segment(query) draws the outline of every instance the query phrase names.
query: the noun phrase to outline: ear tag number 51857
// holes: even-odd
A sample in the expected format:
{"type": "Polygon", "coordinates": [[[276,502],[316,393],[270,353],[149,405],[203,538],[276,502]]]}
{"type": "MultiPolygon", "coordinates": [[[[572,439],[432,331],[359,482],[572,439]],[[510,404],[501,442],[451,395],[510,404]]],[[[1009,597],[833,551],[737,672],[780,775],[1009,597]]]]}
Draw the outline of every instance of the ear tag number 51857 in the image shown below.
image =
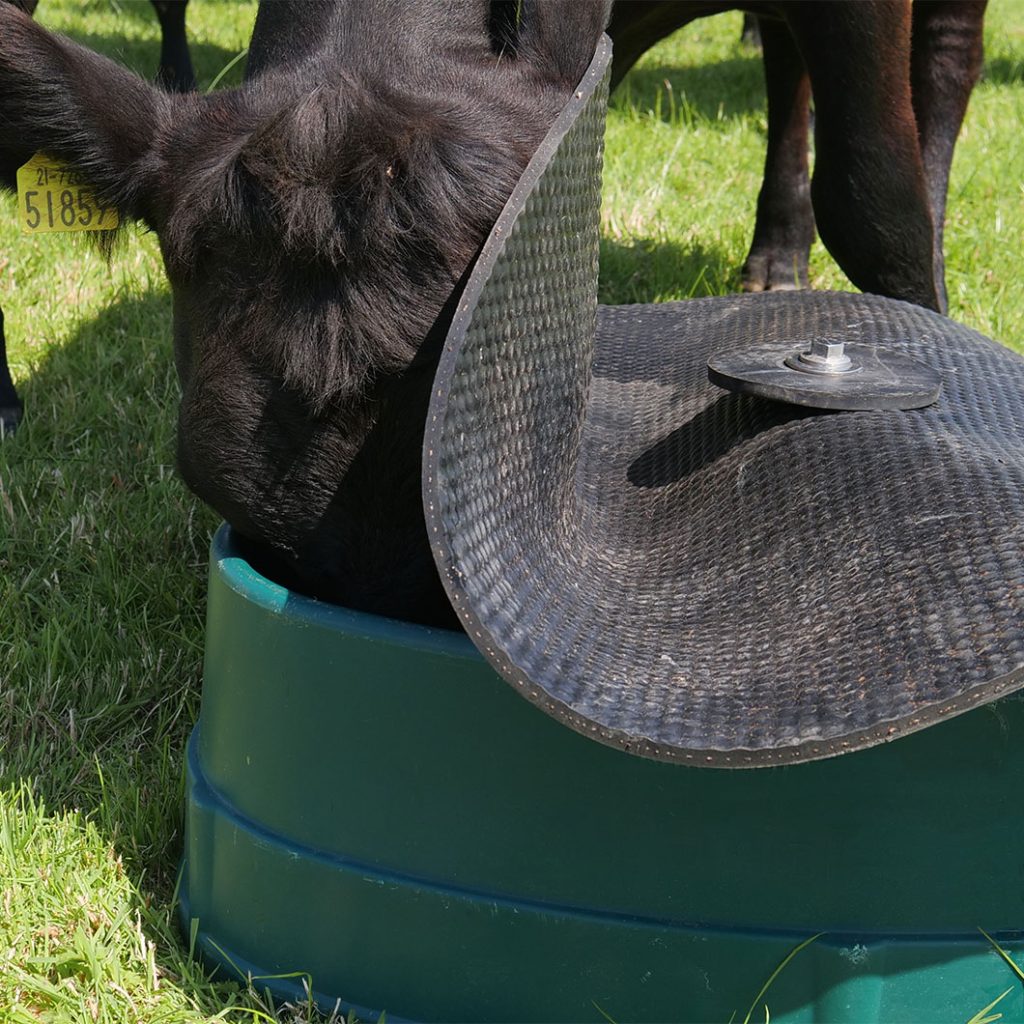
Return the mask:
{"type": "Polygon", "coordinates": [[[92,190],[82,179],[79,173],[61,162],[38,152],[17,171],[17,185],[19,218],[23,231],[29,233],[115,230],[119,224],[118,211],[113,207],[100,205],[92,190]]]}

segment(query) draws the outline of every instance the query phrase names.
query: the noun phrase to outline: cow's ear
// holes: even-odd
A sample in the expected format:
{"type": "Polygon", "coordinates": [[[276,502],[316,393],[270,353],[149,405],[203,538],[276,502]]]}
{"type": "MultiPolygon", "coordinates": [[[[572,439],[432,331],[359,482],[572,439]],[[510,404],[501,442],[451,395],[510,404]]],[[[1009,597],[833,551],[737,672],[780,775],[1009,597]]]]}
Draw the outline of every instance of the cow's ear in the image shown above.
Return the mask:
{"type": "Polygon", "coordinates": [[[518,56],[545,70],[548,75],[572,89],[578,83],[589,65],[600,37],[609,22],[611,11],[611,0],[493,0],[492,8],[512,4],[515,9],[515,21],[518,40],[515,49],[518,56]]]}
{"type": "Polygon", "coordinates": [[[5,186],[14,187],[16,169],[35,153],[42,151],[80,170],[104,201],[117,206],[125,216],[151,221],[157,175],[154,141],[160,124],[167,118],[172,99],[114,62],[40,27],[18,9],[0,2],[0,175],[5,186]]]}

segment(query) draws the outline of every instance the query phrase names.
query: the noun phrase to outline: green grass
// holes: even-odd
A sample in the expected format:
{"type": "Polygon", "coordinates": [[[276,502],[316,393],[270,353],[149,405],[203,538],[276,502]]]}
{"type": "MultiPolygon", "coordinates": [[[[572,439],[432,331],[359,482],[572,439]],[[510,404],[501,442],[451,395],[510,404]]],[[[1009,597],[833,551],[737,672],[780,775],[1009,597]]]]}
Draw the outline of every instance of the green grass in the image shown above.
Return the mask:
{"type": "MultiPolygon", "coordinates": [[[[176,387],[171,355],[169,298],[153,237],[131,231],[109,265],[78,237],[19,235],[11,199],[0,222],[0,292],[15,373],[27,403],[26,421],[16,438],[0,443],[0,1021],[143,1022],[261,1019],[269,1009],[255,992],[207,982],[174,927],[173,900],[181,838],[183,748],[199,704],[206,547],[216,518],[187,493],[172,471],[176,387]]],[[[698,22],[647,57],[615,100],[609,122],[602,288],[604,301],[645,301],[721,293],[735,289],[748,242],[763,156],[765,123],[758,57],[738,46],[739,16],[698,22]]],[[[1024,232],[1024,4],[997,1],[990,12],[987,76],[975,94],[954,168],[947,242],[952,315],[1019,348],[1024,347],[1024,302],[1018,252],[1024,232]]],[[[157,29],[148,5],[125,0],[42,0],[39,19],[150,74],[156,65],[157,29]]],[[[248,0],[193,0],[188,19],[200,87],[208,86],[246,43],[255,7],[248,0]]],[[[819,245],[812,255],[812,278],[816,287],[849,287],[819,245]]],[[[238,81],[237,64],[220,85],[238,81]]]]}

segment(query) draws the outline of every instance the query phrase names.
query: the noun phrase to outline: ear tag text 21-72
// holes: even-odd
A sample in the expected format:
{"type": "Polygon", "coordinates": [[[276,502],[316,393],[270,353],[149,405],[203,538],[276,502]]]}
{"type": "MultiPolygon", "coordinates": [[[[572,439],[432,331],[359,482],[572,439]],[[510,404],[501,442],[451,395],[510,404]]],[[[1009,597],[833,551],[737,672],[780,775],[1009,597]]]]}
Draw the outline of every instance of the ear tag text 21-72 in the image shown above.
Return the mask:
{"type": "Polygon", "coordinates": [[[115,230],[119,224],[119,213],[114,207],[101,205],[97,200],[92,189],[83,180],[80,174],[62,162],[38,152],[17,171],[17,184],[19,220],[25,233],[92,231],[115,230]]]}

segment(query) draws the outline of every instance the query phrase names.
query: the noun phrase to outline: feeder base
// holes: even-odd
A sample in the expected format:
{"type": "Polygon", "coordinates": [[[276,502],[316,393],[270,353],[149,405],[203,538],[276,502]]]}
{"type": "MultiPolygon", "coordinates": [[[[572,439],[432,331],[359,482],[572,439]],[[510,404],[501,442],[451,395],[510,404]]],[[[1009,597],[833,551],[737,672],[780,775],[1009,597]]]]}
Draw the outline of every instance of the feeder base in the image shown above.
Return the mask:
{"type": "Polygon", "coordinates": [[[214,539],[202,715],[189,745],[182,925],[205,960],[284,999],[305,999],[304,977],[322,1008],[354,1007],[360,1018],[465,1021],[601,1021],[711,1021],[742,1020],[764,982],[797,943],[824,931],[783,969],[763,999],[774,1022],[964,1021],[1006,990],[1002,1022],[1024,1021],[1024,994],[1008,967],[976,929],[980,924],[1012,953],[1023,951],[1024,822],[1017,811],[1024,782],[1024,702],[1013,697],[868,751],[790,767],[729,771],[672,765],[632,756],[569,731],[519,696],[491,670],[465,637],[344,611],[296,596],[253,572],[223,528],[214,539]]]}

